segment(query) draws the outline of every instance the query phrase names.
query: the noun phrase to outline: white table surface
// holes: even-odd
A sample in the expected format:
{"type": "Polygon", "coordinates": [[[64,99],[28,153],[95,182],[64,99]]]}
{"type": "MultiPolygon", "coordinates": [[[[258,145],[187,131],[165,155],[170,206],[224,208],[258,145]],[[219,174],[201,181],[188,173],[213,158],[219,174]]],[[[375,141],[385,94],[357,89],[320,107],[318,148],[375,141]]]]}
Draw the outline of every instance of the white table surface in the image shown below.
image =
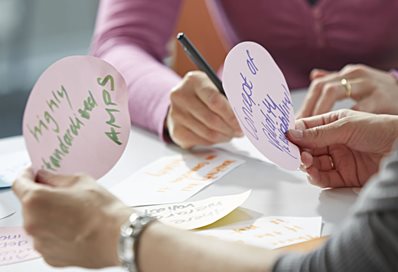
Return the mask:
{"type": "MultiPolygon", "coordinates": [[[[246,163],[225,176],[221,179],[192,197],[192,201],[213,196],[242,192],[249,189],[253,190],[252,194],[242,207],[241,213],[246,219],[258,217],[262,215],[271,216],[322,216],[324,224],[322,234],[330,234],[343,220],[349,213],[350,208],[355,201],[357,195],[350,188],[329,190],[322,190],[307,183],[305,175],[299,172],[288,172],[255,159],[238,155],[246,160],[246,163]]],[[[133,128],[126,150],[119,162],[100,182],[106,187],[115,184],[149,163],[162,156],[175,154],[182,151],[173,145],[166,145],[158,140],[156,136],[137,128],[133,128]]],[[[0,266],[0,271],[24,272],[29,271],[89,271],[81,268],[68,268],[60,269],[49,267],[41,258],[31,261],[5,266],[0,266]]],[[[0,204],[15,207],[16,213],[10,217],[0,220],[0,226],[22,226],[22,220],[19,203],[10,190],[0,191],[0,204]]],[[[25,150],[23,138],[19,136],[0,140],[0,155],[25,150]]],[[[293,100],[296,109],[303,98],[305,92],[293,92],[293,100]]],[[[118,268],[108,268],[101,271],[123,271],[118,268]]],[[[242,151],[250,148],[247,146],[234,146],[242,151]]],[[[230,148],[227,143],[224,148],[230,148]]]]}

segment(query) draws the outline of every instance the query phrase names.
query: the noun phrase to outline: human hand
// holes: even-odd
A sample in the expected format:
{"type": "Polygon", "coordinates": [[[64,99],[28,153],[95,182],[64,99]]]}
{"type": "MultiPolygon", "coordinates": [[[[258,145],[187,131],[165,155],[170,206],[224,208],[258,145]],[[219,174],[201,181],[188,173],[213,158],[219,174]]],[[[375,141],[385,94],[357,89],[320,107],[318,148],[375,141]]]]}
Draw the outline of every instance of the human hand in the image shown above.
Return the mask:
{"type": "Polygon", "coordinates": [[[226,98],[219,93],[215,86],[210,80],[204,72],[197,71],[187,73],[180,84],[172,91],[170,96],[171,104],[166,120],[166,125],[172,140],[178,145],[184,148],[190,148],[196,145],[210,145],[222,142],[226,142],[236,136],[242,136],[243,133],[233,112],[226,98]]]}
{"type": "Polygon", "coordinates": [[[55,175],[48,172],[39,171],[36,180],[29,168],[14,182],[13,189],[22,204],[25,230],[33,239],[35,249],[40,253],[48,264],[59,267],[64,266],[80,266],[90,268],[97,268],[118,265],[117,246],[121,226],[127,219],[131,212],[127,207],[114,196],[95,182],[92,178],[85,176],[65,176],[55,175]]]}
{"type": "Polygon", "coordinates": [[[398,117],[390,115],[378,115],[348,110],[341,110],[332,112],[325,114],[302,119],[296,121],[296,129],[288,132],[287,137],[294,143],[299,146],[301,151],[302,169],[308,173],[310,183],[323,187],[359,187],[364,185],[370,177],[378,171],[380,160],[391,151],[394,142],[398,136],[398,117]]]}
{"type": "Polygon", "coordinates": [[[348,65],[338,72],[331,72],[316,69],[311,72],[311,76],[312,82],[305,100],[297,116],[301,118],[317,115],[330,111],[336,102],[348,98],[352,98],[356,103],[351,109],[373,113],[392,114],[398,114],[398,104],[395,102],[398,101],[398,84],[396,80],[390,73],[379,70],[363,65],[348,65]],[[346,79],[351,87],[351,95],[341,81],[342,79],[346,79]]]}

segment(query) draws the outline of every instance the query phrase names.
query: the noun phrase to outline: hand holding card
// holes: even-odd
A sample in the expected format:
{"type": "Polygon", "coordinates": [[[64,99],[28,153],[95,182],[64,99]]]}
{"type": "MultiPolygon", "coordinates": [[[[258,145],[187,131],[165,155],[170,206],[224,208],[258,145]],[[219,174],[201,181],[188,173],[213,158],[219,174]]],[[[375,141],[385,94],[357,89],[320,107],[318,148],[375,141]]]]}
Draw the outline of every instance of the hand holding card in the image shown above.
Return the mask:
{"type": "Polygon", "coordinates": [[[25,110],[23,124],[23,132],[27,148],[32,161],[32,167],[36,171],[42,168],[60,174],[73,174],[79,172],[83,172],[96,178],[100,177],[110,170],[119,159],[126,147],[130,131],[130,119],[128,111],[128,95],[124,79],[111,65],[100,59],[88,56],[75,56],[62,59],[51,66],[43,73],[35,85],[31,93],[25,110]]]}

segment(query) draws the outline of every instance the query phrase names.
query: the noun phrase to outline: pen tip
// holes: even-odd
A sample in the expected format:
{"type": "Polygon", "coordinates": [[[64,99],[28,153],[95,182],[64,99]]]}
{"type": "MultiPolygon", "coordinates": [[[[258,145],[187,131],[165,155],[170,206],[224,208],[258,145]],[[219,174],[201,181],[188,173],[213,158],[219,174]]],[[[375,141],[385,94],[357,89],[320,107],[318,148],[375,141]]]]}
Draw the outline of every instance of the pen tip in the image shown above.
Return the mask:
{"type": "Polygon", "coordinates": [[[177,39],[180,39],[184,37],[184,33],[183,32],[179,32],[177,35],[177,39]]]}

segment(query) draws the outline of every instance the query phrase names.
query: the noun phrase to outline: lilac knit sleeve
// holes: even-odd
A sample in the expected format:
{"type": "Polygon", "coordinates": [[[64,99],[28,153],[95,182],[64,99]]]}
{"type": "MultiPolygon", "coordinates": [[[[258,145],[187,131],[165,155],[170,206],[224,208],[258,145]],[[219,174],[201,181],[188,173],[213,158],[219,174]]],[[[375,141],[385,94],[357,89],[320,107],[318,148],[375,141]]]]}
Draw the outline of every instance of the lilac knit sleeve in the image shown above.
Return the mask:
{"type": "Polygon", "coordinates": [[[142,0],[101,0],[91,51],[92,54],[109,62],[122,74],[126,81],[129,93],[129,110],[132,123],[156,133],[163,138],[163,130],[164,122],[169,106],[169,92],[180,80],[179,76],[163,64],[163,59],[168,55],[167,45],[173,33],[181,6],[181,0],[154,1],[142,0]]]}

